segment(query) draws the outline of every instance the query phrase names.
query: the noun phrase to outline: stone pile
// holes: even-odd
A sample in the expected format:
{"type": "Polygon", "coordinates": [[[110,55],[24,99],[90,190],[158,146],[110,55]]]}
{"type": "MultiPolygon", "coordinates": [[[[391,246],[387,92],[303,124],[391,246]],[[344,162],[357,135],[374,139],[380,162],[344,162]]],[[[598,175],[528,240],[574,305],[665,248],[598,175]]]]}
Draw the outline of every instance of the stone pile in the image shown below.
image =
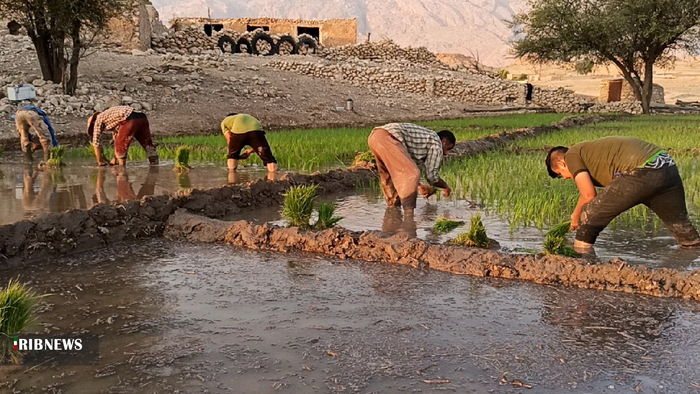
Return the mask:
{"type": "Polygon", "coordinates": [[[225,30],[218,32],[214,32],[211,37],[206,35],[202,29],[189,27],[179,31],[167,33],[152,37],[152,48],[158,53],[175,53],[183,55],[186,54],[200,54],[205,51],[217,49],[217,44],[220,37],[226,35],[230,37],[235,41],[240,37],[240,34],[234,31],[229,31],[225,30]]]}
{"type": "MultiPolygon", "coordinates": [[[[328,79],[343,81],[359,86],[371,87],[381,90],[389,89],[473,103],[483,103],[495,105],[525,105],[525,85],[519,83],[464,74],[460,75],[447,72],[434,72],[430,73],[410,72],[403,68],[377,65],[360,62],[351,62],[333,63],[324,61],[310,62],[291,60],[276,60],[268,64],[272,68],[328,79]]],[[[532,104],[551,108],[559,112],[568,112],[575,113],[584,112],[587,100],[564,88],[554,89],[546,89],[534,87],[532,104]]]]}
{"type": "Polygon", "coordinates": [[[438,59],[436,55],[424,47],[412,48],[403,48],[390,40],[385,40],[377,42],[366,42],[355,45],[349,45],[338,47],[326,48],[318,55],[328,60],[343,61],[354,58],[379,62],[405,61],[415,64],[420,64],[429,65],[435,67],[445,67],[445,65],[438,59]]]}

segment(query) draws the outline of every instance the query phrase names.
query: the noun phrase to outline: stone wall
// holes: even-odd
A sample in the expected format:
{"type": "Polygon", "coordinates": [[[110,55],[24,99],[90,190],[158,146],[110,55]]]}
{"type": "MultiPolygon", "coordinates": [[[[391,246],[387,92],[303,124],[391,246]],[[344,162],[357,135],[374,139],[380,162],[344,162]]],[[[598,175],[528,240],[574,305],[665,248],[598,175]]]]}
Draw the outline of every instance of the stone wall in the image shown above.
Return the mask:
{"type": "Polygon", "coordinates": [[[135,49],[144,51],[151,48],[151,38],[153,34],[160,34],[168,30],[165,27],[160,21],[157,12],[149,0],[124,0],[125,10],[121,17],[112,19],[109,23],[109,34],[104,40],[105,44],[111,47],[128,50],[133,50],[135,49]]]}
{"type": "Polygon", "coordinates": [[[357,19],[349,19],[310,20],[292,19],[254,18],[220,19],[195,18],[177,18],[172,21],[172,27],[176,32],[191,27],[199,29],[203,31],[206,24],[216,24],[223,25],[224,29],[241,33],[246,32],[248,26],[264,26],[269,27],[269,33],[273,35],[283,35],[287,34],[297,37],[297,27],[312,27],[319,28],[320,35],[319,40],[321,45],[328,47],[355,44],[357,39],[357,19]]]}
{"type": "MultiPolygon", "coordinates": [[[[341,63],[333,63],[325,61],[311,62],[292,60],[276,60],[268,64],[273,68],[323,78],[348,82],[354,85],[379,89],[391,89],[473,103],[500,105],[525,105],[525,85],[514,82],[468,75],[459,76],[455,73],[438,74],[410,73],[404,67],[376,65],[369,65],[365,62],[349,60],[341,63]]],[[[587,110],[587,100],[564,88],[550,89],[534,87],[532,104],[551,108],[558,112],[581,113],[587,110]]]]}
{"type": "MultiPolygon", "coordinates": [[[[621,102],[636,102],[634,91],[631,85],[623,78],[619,78],[617,79],[603,80],[600,84],[598,102],[601,103],[607,103],[611,82],[622,82],[621,102]]],[[[665,105],[665,95],[664,88],[657,84],[653,84],[652,98],[651,103],[653,105],[665,105]]]]}

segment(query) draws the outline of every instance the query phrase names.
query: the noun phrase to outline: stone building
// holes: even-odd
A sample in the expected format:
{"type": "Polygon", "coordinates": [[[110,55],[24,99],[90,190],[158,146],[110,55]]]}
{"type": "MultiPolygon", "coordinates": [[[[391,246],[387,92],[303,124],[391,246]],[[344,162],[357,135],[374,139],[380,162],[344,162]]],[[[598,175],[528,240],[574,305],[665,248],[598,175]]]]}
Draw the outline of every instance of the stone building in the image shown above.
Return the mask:
{"type": "Polygon", "coordinates": [[[133,50],[131,49],[148,50],[151,46],[151,35],[164,33],[168,29],[160,22],[157,10],[154,7],[149,0],[123,0],[125,4],[125,13],[119,18],[112,19],[109,23],[109,36],[106,38],[105,43],[122,49],[133,50]]]}
{"type": "Polygon", "coordinates": [[[177,18],[172,21],[172,27],[176,32],[191,27],[200,28],[208,35],[212,35],[214,31],[227,30],[240,32],[253,31],[260,28],[274,35],[288,34],[295,36],[302,34],[308,34],[316,38],[321,45],[329,47],[355,44],[357,40],[357,19],[302,20],[261,18],[214,19],[202,18],[177,18]]]}
{"type": "MultiPolygon", "coordinates": [[[[613,79],[603,80],[600,87],[598,101],[602,103],[614,102],[618,101],[625,102],[632,102],[636,101],[634,91],[631,85],[623,78],[613,79]]],[[[664,88],[657,84],[653,84],[651,104],[654,105],[665,105],[664,88]]]]}

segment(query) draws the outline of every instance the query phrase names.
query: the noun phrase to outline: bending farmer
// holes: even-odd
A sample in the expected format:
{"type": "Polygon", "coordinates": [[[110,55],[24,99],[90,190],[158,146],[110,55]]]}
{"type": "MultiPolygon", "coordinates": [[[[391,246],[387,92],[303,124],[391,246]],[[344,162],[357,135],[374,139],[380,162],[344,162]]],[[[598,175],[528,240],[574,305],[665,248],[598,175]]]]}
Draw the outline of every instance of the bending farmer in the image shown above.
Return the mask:
{"type": "Polygon", "coordinates": [[[145,114],[137,111],[128,106],[115,106],[104,111],[93,114],[88,120],[87,134],[91,138],[98,166],[115,165],[125,166],[129,147],[134,137],[146,151],[150,165],[158,164],[159,159],[157,151],[153,142],[148,120],[145,114]],[[115,155],[110,164],[105,159],[101,147],[102,137],[106,132],[111,132],[114,141],[115,155]]]}
{"type": "Polygon", "coordinates": [[[238,160],[246,160],[254,151],[260,158],[270,173],[277,170],[277,161],[273,155],[269,144],[262,129],[262,125],[257,119],[250,115],[233,113],[228,115],[221,123],[221,128],[228,144],[228,159],[227,163],[229,171],[235,171],[238,166],[238,160]],[[246,146],[251,147],[241,154],[241,150],[246,146]]]}
{"type": "Polygon", "coordinates": [[[437,133],[421,126],[409,123],[391,123],[375,128],[371,133],[368,140],[369,147],[375,157],[381,181],[381,185],[388,207],[394,207],[403,206],[404,210],[412,212],[416,208],[417,188],[425,198],[435,193],[434,187],[442,188],[444,197],[450,196],[451,190],[444,180],[439,177],[439,169],[442,163],[442,157],[447,155],[454,146],[456,142],[455,136],[449,130],[444,130],[437,133]],[[420,185],[420,171],[419,166],[423,166],[429,186],[420,185]]]}
{"type": "Polygon", "coordinates": [[[590,249],[603,229],[618,215],[639,204],[644,204],[657,214],[682,246],[700,246],[700,236],[689,220],[685,200],[684,187],[673,159],[663,150],[653,144],[630,137],[607,137],[596,140],[578,143],[568,148],[560,146],[551,149],[546,158],[547,171],[552,178],[574,179],[580,193],[578,203],[571,217],[571,227],[578,230],[576,235],[575,248],[582,250],[590,249]],[[595,186],[605,187],[597,193],[595,186]]]}
{"type": "Polygon", "coordinates": [[[44,153],[44,161],[49,160],[49,154],[50,146],[56,147],[58,144],[54,130],[48,117],[42,110],[34,106],[26,106],[19,109],[13,117],[20,137],[21,148],[28,160],[32,162],[32,153],[39,148],[30,130],[33,130],[40,143],[44,153]]]}

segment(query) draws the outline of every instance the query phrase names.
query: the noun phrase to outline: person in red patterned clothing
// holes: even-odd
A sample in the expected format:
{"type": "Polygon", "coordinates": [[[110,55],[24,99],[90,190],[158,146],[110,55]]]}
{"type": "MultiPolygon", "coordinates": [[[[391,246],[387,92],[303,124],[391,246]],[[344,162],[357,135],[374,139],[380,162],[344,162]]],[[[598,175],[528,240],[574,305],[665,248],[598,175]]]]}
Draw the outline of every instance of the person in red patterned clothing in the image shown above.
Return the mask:
{"type": "Polygon", "coordinates": [[[114,165],[125,166],[129,146],[134,138],[138,141],[145,150],[151,165],[158,164],[159,159],[157,151],[152,139],[148,120],[145,114],[127,106],[114,106],[102,112],[97,112],[88,119],[87,133],[91,139],[97,161],[99,166],[114,165]],[[101,147],[103,140],[103,134],[112,132],[115,150],[115,156],[109,164],[105,159],[101,147]]]}

